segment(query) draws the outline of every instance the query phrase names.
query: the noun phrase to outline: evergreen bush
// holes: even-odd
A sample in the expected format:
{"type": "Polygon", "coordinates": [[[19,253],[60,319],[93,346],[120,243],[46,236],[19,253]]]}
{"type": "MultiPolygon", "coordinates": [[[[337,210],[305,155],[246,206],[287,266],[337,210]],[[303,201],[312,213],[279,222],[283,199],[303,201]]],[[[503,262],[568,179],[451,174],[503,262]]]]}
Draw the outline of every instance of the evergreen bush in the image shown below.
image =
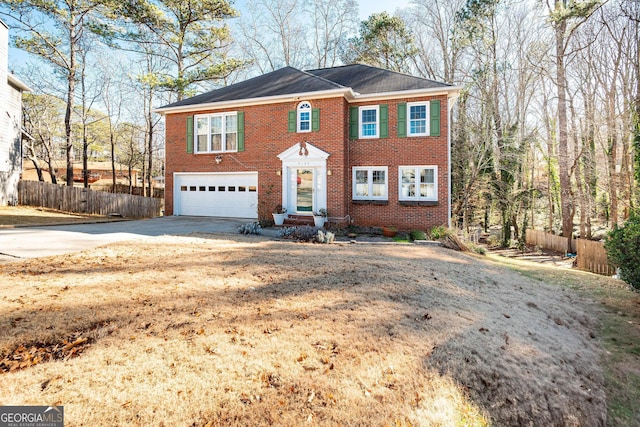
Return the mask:
{"type": "Polygon", "coordinates": [[[427,240],[427,236],[425,232],[420,230],[412,230],[410,233],[410,239],[414,241],[417,240],[427,240]]]}
{"type": "Polygon", "coordinates": [[[432,228],[429,232],[429,236],[430,236],[432,240],[439,240],[448,236],[452,234],[450,230],[447,227],[443,226],[437,226],[432,228]]]}
{"type": "Polygon", "coordinates": [[[610,263],[619,268],[620,272],[620,278],[631,285],[635,288],[640,290],[640,214],[634,213],[630,217],[622,226],[614,226],[614,228],[609,234],[604,245],[610,263]]]}

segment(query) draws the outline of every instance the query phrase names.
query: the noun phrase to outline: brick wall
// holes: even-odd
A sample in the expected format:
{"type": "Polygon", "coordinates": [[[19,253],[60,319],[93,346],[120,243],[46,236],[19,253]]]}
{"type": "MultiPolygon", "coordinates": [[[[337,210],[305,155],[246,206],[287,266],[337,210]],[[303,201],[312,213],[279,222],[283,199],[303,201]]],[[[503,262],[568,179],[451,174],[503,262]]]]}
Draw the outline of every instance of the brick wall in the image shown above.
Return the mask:
{"type": "Polygon", "coordinates": [[[447,137],[448,131],[447,96],[440,96],[371,102],[349,105],[356,106],[388,104],[389,137],[382,139],[367,139],[353,140],[349,142],[350,166],[388,166],[388,201],[386,205],[362,202],[352,204],[350,213],[357,225],[370,226],[395,226],[402,230],[427,230],[435,226],[448,224],[448,164],[447,160],[448,150],[447,137]],[[441,128],[439,137],[398,137],[397,104],[406,102],[431,101],[429,100],[441,100],[441,128]],[[418,206],[399,202],[399,166],[433,166],[438,167],[438,201],[436,206],[418,206]]]}
{"type": "Polygon", "coordinates": [[[340,124],[346,123],[346,101],[342,98],[329,98],[331,99],[310,100],[313,108],[320,108],[320,129],[316,132],[302,133],[288,132],[288,111],[295,110],[300,101],[295,101],[265,105],[243,107],[235,109],[204,110],[197,113],[202,114],[229,111],[243,111],[245,115],[245,151],[234,153],[186,154],[186,118],[195,113],[167,114],[166,119],[166,176],[165,189],[166,193],[165,212],[168,216],[173,214],[173,172],[225,172],[258,171],[259,217],[269,218],[275,206],[282,202],[282,178],[275,173],[282,168],[282,163],[277,156],[288,148],[301,142],[309,142],[318,148],[331,154],[327,161],[327,168],[332,174],[327,177],[327,207],[332,216],[343,216],[347,214],[347,206],[344,188],[346,158],[345,154],[346,138],[346,128],[340,124]],[[214,158],[218,155],[222,156],[222,162],[217,165],[214,158]]]}
{"type": "Polygon", "coordinates": [[[448,177],[447,150],[447,97],[443,96],[436,98],[417,98],[357,104],[348,104],[343,97],[317,100],[309,99],[313,108],[320,108],[320,131],[308,133],[288,133],[288,111],[295,110],[300,100],[274,104],[243,107],[235,109],[203,110],[197,114],[228,111],[243,111],[245,115],[245,151],[236,153],[186,154],[186,118],[195,113],[166,114],[166,158],[165,215],[173,215],[173,173],[178,172],[225,172],[258,171],[259,217],[269,218],[273,208],[282,201],[282,178],[275,172],[283,167],[277,155],[296,144],[306,141],[330,154],[327,163],[327,170],[332,172],[327,177],[327,206],[330,216],[340,217],[349,215],[353,218],[356,225],[371,226],[393,225],[402,230],[420,229],[425,230],[437,225],[447,224],[448,177]],[[436,206],[405,206],[398,201],[398,169],[399,165],[436,165],[438,169],[438,202],[436,206]],[[441,99],[441,129],[439,137],[397,137],[397,103],[402,102],[411,102],[432,99],[441,99]],[[388,166],[389,198],[386,205],[352,203],[351,170],[352,166],[388,166]],[[382,103],[389,106],[389,137],[381,139],[348,140],[349,106],[374,105],[382,103]],[[222,156],[222,162],[217,165],[214,158],[218,155],[222,156]]]}

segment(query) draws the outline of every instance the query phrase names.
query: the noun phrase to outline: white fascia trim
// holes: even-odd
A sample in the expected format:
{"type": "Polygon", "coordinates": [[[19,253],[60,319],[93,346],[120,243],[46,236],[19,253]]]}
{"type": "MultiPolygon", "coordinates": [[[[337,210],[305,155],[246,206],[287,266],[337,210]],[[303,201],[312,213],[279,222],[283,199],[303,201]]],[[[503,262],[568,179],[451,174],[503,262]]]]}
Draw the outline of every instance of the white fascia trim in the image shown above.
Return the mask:
{"type": "Polygon", "coordinates": [[[225,101],[163,108],[157,108],[152,111],[159,114],[165,114],[189,112],[228,108],[235,108],[245,106],[250,106],[299,101],[307,99],[319,99],[332,98],[341,96],[352,100],[355,96],[351,88],[339,88],[330,90],[289,94],[283,95],[255,98],[225,101]]]}
{"type": "Polygon", "coordinates": [[[33,90],[28,86],[21,81],[15,76],[11,73],[7,73],[7,79],[9,84],[22,91],[23,92],[33,92],[33,90]]]}
{"type": "Polygon", "coordinates": [[[23,128],[21,128],[21,134],[28,139],[28,140],[33,141],[36,139],[31,135],[23,128]]]}
{"type": "Polygon", "coordinates": [[[351,102],[359,102],[371,100],[382,100],[402,98],[411,98],[425,96],[433,96],[444,95],[451,96],[452,94],[457,97],[457,93],[464,88],[461,86],[453,86],[445,88],[419,89],[413,90],[388,92],[369,94],[361,94],[357,93],[354,99],[347,99],[351,102]]]}

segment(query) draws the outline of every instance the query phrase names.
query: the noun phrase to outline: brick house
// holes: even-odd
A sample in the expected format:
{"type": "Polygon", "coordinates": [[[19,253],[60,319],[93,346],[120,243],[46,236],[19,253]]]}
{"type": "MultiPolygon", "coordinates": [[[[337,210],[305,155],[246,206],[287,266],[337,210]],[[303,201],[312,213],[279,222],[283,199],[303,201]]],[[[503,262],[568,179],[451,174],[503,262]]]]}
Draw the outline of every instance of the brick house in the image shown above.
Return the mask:
{"type": "Polygon", "coordinates": [[[305,71],[287,67],[229,86],[161,107],[157,111],[166,117],[166,157],[165,214],[270,219],[276,205],[282,204],[290,214],[309,215],[321,208],[326,208],[331,218],[346,218],[361,226],[395,226],[402,230],[421,229],[450,224],[450,151],[449,114],[460,87],[364,65],[348,65],[337,67],[305,71]]]}

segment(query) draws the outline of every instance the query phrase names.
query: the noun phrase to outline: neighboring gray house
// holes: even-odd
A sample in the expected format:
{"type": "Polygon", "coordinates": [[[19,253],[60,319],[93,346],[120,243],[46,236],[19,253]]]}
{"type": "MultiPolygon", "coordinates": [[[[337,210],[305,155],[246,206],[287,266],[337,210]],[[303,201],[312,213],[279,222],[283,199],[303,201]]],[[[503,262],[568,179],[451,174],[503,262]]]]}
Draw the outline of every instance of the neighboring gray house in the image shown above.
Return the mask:
{"type": "Polygon", "coordinates": [[[0,19],[0,206],[11,204],[16,204],[18,195],[17,188],[22,170],[22,138],[24,132],[22,128],[22,93],[32,90],[8,71],[8,28],[0,19]]]}

